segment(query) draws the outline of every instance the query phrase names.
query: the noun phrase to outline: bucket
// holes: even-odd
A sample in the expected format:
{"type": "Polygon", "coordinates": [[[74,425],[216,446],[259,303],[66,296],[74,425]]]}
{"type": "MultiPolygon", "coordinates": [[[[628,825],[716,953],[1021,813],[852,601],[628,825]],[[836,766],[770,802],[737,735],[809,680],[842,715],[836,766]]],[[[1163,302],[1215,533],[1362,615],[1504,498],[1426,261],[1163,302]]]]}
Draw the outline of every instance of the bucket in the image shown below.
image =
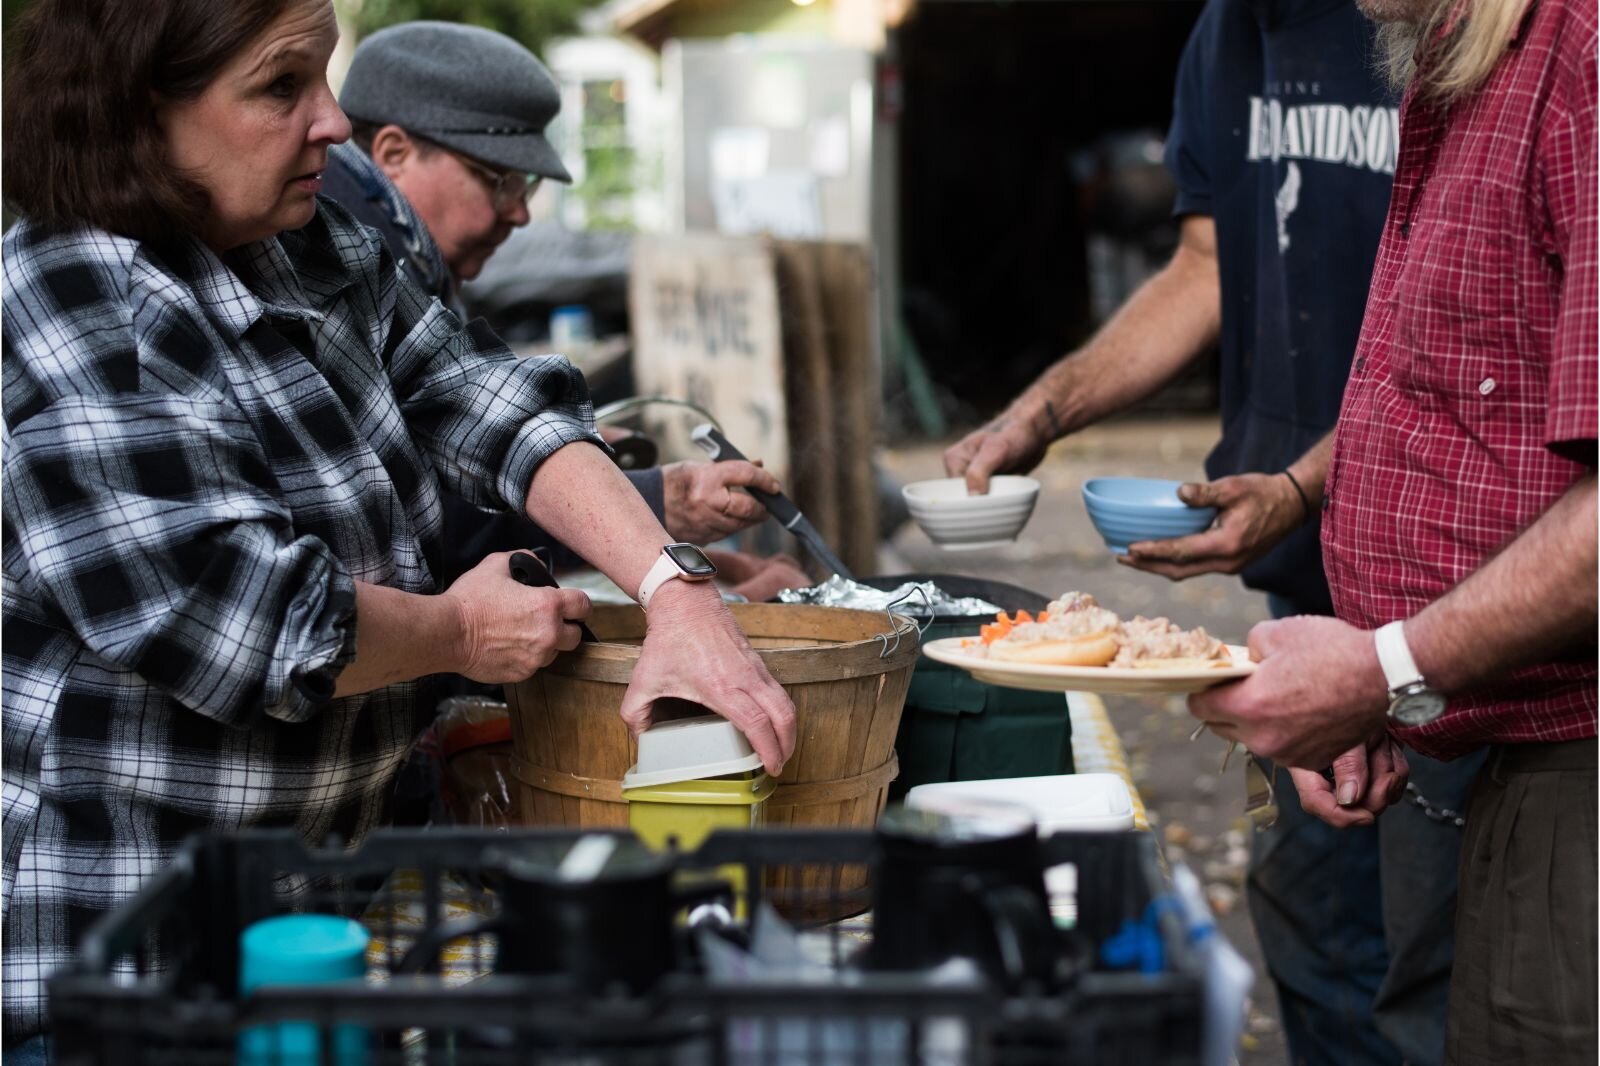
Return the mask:
{"type": "MultiPolygon", "coordinates": [[[[764,807],[767,827],[873,827],[883,808],[897,768],[894,746],[911,674],[919,655],[916,629],[909,620],[879,612],[785,604],[730,604],[733,615],[768,670],[794,702],[797,713],[796,746],[764,807]]],[[[626,828],[629,820],[620,780],[637,759],[635,743],[617,713],[645,633],[645,613],[634,605],[596,605],[587,621],[599,641],[561,655],[527,681],[505,688],[511,713],[518,806],[525,824],[582,828],[626,828]]],[[[805,867],[769,869],[766,884],[781,897],[815,901],[781,908],[791,921],[825,921],[860,912],[870,904],[863,867],[805,867]]]]}

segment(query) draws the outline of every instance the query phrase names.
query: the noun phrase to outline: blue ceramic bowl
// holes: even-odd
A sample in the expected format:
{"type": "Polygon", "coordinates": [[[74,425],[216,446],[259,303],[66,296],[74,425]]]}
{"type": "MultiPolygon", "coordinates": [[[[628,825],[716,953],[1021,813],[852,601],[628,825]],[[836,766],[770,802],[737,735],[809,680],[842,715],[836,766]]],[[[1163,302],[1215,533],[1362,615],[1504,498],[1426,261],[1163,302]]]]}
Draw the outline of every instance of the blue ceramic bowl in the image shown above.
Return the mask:
{"type": "Polygon", "coordinates": [[[1126,554],[1129,545],[1136,542],[1174,538],[1200,532],[1211,526],[1218,509],[1210,507],[1189,507],[1177,497],[1179,481],[1129,477],[1090,478],[1083,487],[1083,497],[1090,519],[1114,554],[1126,554]]]}

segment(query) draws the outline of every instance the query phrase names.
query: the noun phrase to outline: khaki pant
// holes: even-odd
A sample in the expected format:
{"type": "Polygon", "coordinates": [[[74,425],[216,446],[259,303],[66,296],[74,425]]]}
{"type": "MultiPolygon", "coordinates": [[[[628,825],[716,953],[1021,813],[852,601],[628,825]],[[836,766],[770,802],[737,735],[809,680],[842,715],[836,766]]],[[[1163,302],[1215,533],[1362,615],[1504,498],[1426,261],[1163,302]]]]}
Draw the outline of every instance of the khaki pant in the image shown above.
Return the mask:
{"type": "Polygon", "coordinates": [[[1597,1038],[1597,802],[1596,743],[1592,740],[1566,743],[1509,745],[1492,749],[1468,804],[1461,855],[1454,969],[1449,996],[1445,1061],[1453,1066],[1504,1066],[1529,1062],[1535,1066],[1594,1065],[1600,1056],[1597,1038]]]}

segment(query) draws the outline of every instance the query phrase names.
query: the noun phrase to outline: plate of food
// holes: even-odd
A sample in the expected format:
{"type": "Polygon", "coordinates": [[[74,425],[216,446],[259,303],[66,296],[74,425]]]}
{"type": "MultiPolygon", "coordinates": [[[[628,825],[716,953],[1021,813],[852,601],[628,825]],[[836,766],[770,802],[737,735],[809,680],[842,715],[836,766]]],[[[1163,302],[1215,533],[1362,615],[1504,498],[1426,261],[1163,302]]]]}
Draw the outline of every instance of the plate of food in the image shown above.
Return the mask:
{"type": "Polygon", "coordinates": [[[997,615],[996,622],[983,626],[979,637],[949,638],[929,642],[922,649],[930,658],[969,671],[977,680],[1001,686],[1046,691],[1081,691],[1116,694],[1179,694],[1197,691],[1249,675],[1256,667],[1244,646],[1226,644],[1207,634],[1203,628],[1185,629],[1163,617],[1122,619],[1084,593],[1070,592],[1052,602],[1036,617],[1024,612],[997,615]]]}

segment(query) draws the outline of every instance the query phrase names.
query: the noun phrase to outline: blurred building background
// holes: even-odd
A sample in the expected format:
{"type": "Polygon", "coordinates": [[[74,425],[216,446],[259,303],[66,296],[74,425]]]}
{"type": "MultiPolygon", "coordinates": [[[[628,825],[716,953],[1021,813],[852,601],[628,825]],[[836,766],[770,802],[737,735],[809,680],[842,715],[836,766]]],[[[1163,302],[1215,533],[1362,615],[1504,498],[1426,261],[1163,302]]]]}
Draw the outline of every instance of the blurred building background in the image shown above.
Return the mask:
{"type": "MultiPolygon", "coordinates": [[[[555,136],[576,182],[540,192],[535,224],[518,233],[466,294],[478,309],[515,340],[539,343],[557,306],[587,306],[601,335],[626,335],[629,249],[633,234],[713,233],[860,242],[874,258],[876,329],[888,433],[939,436],[987,415],[1099,324],[1171,252],[1177,231],[1168,218],[1173,190],[1160,161],[1177,61],[1199,0],[458,0],[337,0],[349,42],[395,20],[441,18],[486,24],[520,39],[543,57],[563,86],[564,107],[555,136]]],[[[1156,408],[1202,410],[1215,403],[1214,366],[1202,365],[1150,402],[1156,408]]]]}

